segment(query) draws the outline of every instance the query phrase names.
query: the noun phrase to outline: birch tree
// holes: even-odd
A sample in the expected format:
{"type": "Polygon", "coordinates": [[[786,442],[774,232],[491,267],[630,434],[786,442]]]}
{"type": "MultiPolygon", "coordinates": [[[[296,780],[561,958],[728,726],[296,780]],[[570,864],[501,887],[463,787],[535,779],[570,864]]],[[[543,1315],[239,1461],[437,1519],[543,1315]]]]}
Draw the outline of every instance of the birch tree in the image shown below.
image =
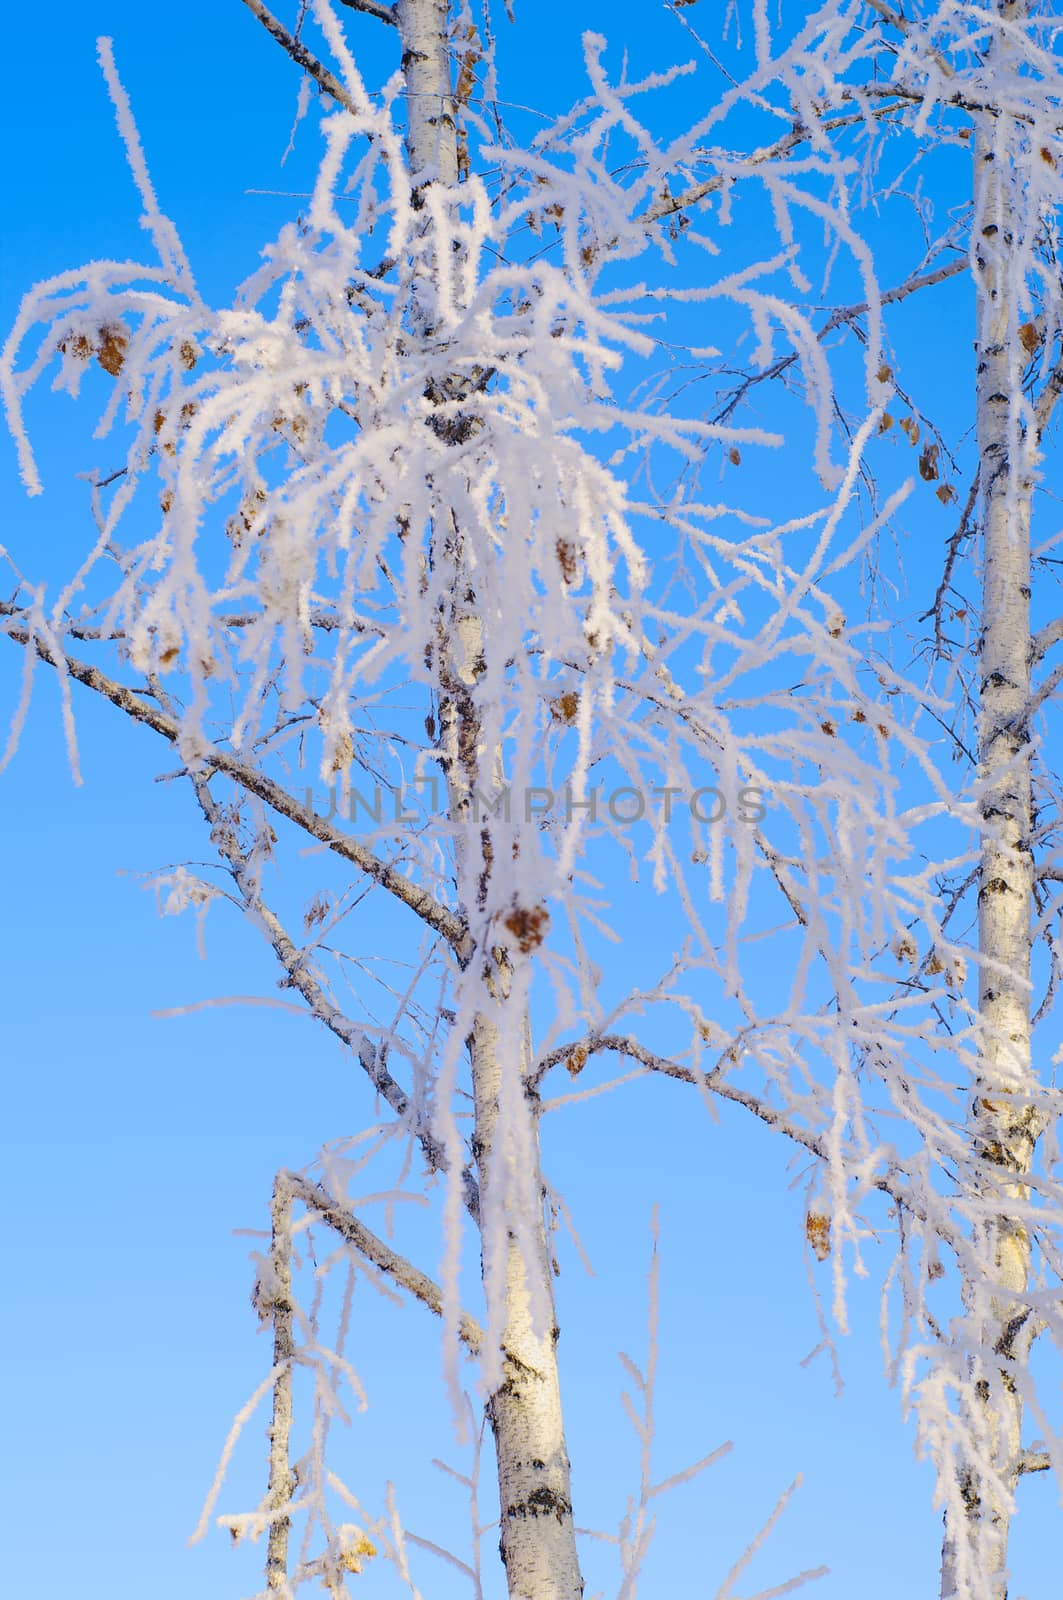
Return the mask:
{"type": "MultiPolygon", "coordinates": [[[[585,98],[523,143],[506,129],[492,17],[464,0],[315,0],[287,19],[247,0],[248,17],[289,57],[323,149],[313,195],[227,305],[209,305],[153,186],[109,40],[99,56],[157,259],[89,264],[31,290],[3,353],[3,394],[27,489],[40,491],[23,398],[47,371],[73,395],[98,368],[111,384],[98,430],[119,456],[90,483],[85,561],[51,591],[21,565],[3,623],[24,664],[16,739],[41,665],[57,675],[76,773],[76,693],[85,688],[160,737],[202,817],[217,869],[168,874],[170,906],[238,910],[265,938],[285,987],[361,1066],[369,1140],[352,1139],[272,1181],[272,1244],[259,1263],[255,1304],[273,1334],[269,1476],[260,1505],[226,1525],[265,1544],[265,1593],[289,1596],[314,1580],[340,1595],[378,1548],[412,1588],[400,1518],[369,1523],[326,1445],[345,1360],[299,1300],[294,1241],[310,1226],[337,1242],[340,1263],[389,1283],[439,1316],[456,1417],[468,1383],[490,1426],[497,1469],[501,1569],[512,1600],[577,1600],[584,1591],[558,1359],[553,1235],[563,1208],[544,1161],[544,1118],[636,1075],[680,1080],[696,1104],[732,1101],[810,1161],[805,1244],[831,1272],[830,1317],[845,1329],[848,1281],[875,1235],[893,1248],[882,1290],[892,1372],[945,1515],[941,1600],[1006,1600],[1009,1524],[1023,1475],[1063,1466],[1063,1430],[1036,1352],[1061,1343],[1057,1094],[1033,1025],[1048,1026],[1057,982],[1057,791],[1045,740],[1061,670],[1044,459],[1063,372],[1057,228],[1062,142],[1057,22],[1048,4],[832,0],[782,22],[764,4],[656,13],[690,48],[673,72],[640,75],[638,42],[584,37],[585,98]],[[438,1281],[365,1223],[350,1196],[391,1162],[390,1200],[423,1189],[439,1221],[438,1281]],[[920,350],[943,293],[971,322],[949,348],[954,411],[940,421],[920,399],[920,350]],[[635,991],[611,983],[606,941],[638,938],[649,897],[668,906],[669,948],[635,991]],[[403,982],[377,985],[351,940],[383,901],[402,918],[403,982]],[[357,64],[364,29],[394,35],[394,72],[382,94],[369,93],[357,64]],[[903,538],[935,543],[936,578],[906,563],[903,538]],[[462,1303],[468,1248],[478,1259],[478,1305],[462,1303]],[[605,903],[620,863],[636,881],[605,903]]],[[[619,1530],[620,1596],[636,1594],[655,1484],[645,1474],[635,1515],[619,1530]]]]}

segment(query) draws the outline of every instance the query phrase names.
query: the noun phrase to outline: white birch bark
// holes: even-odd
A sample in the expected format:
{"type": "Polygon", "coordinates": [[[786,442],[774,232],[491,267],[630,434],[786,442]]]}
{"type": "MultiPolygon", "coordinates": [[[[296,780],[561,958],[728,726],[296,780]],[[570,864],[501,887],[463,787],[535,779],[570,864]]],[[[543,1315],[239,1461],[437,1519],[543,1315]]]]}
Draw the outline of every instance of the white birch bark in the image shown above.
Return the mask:
{"type": "MultiPolygon", "coordinates": [[[[276,1181],[271,1205],[272,1235],[268,1310],[271,1315],[274,1333],[274,1365],[277,1370],[273,1388],[273,1415],[269,1433],[270,1463],[268,1501],[271,1512],[289,1505],[296,1484],[290,1463],[294,1342],[291,1269],[291,1190],[282,1174],[276,1181]]],[[[269,1528],[266,1569],[267,1587],[270,1593],[286,1597],[290,1594],[288,1578],[288,1553],[290,1518],[286,1513],[272,1518],[269,1528]]]]}
{"type": "MultiPolygon", "coordinates": [[[[489,1397],[487,1411],[495,1441],[500,1502],[500,1546],[510,1600],[580,1600],[583,1590],[573,1524],[570,1465],[565,1440],[557,1358],[552,1274],[543,1215],[536,1094],[529,1090],[509,1098],[508,1116],[516,1099],[525,1124],[517,1143],[532,1153],[533,1171],[525,1173],[521,1189],[535,1213],[507,1230],[502,1262],[483,1259],[485,1272],[501,1274],[505,1307],[502,1380],[489,1397]]],[[[483,635],[473,590],[463,579],[459,529],[448,529],[455,581],[452,607],[439,644],[441,746],[444,751],[451,818],[459,827],[459,880],[483,903],[492,864],[489,837],[484,831],[472,863],[470,799],[480,770],[497,762],[484,750],[473,694],[483,635]]],[[[397,10],[407,91],[409,160],[415,181],[455,186],[459,175],[447,32],[448,0],[399,0],[397,10]]],[[[481,1227],[496,1207],[497,1145],[504,1062],[520,1061],[525,1073],[530,1065],[526,1008],[509,1001],[509,974],[504,959],[481,956],[485,1009],[476,1019],[470,1038],[474,1111],[474,1151],[479,1174],[481,1227]]]]}
{"type": "MultiPolygon", "coordinates": [[[[522,1243],[508,1229],[503,1268],[506,1311],[503,1339],[505,1370],[503,1380],[490,1396],[488,1411],[496,1446],[500,1507],[500,1547],[511,1600],[580,1600],[583,1588],[574,1534],[570,1466],[565,1439],[556,1346],[558,1332],[553,1313],[552,1273],[542,1211],[535,1101],[524,1095],[520,1110],[528,1120],[526,1145],[535,1152],[535,1171],[527,1175],[527,1189],[536,1205],[536,1216],[522,1243]]],[[[477,1021],[472,1040],[476,1141],[482,1216],[491,1215],[493,1168],[505,1045],[497,1025],[483,1016],[477,1021]]]]}
{"type": "MultiPolygon", "coordinates": [[[[1023,363],[1017,332],[1020,316],[1009,264],[1016,251],[1015,172],[1003,117],[982,116],[976,132],[974,245],[977,298],[977,432],[981,477],[983,573],[979,746],[984,834],[979,885],[980,1014],[983,1032],[980,1071],[971,1111],[971,1137],[983,1168],[982,1195],[1000,1209],[984,1226],[982,1253],[988,1284],[970,1286],[966,1298],[971,1331],[984,1354],[979,1372],[972,1372],[975,1433],[980,1436],[982,1462],[960,1463],[964,1517],[946,1516],[941,1593],[945,1600],[968,1593],[971,1579],[991,1600],[1005,1600],[1011,1503],[1021,1467],[1023,1407],[1010,1364],[1024,1362],[1033,1333],[1022,1306],[1030,1269],[1030,1239],[1008,1204],[1024,1200],[1040,1123],[1030,1097],[1037,1092],[1031,1057],[1030,973],[1033,884],[1031,767],[1028,723],[1031,688],[1030,529],[1033,460],[1018,417],[1023,363]]],[[[1002,20],[1018,20],[1028,9],[1027,0],[997,0],[995,8],[1002,20]]]]}
{"type": "Polygon", "coordinates": [[[420,181],[437,181],[446,186],[456,185],[458,174],[454,115],[448,45],[448,0],[397,0],[396,11],[402,47],[402,64],[406,85],[408,147],[414,178],[420,181]]]}

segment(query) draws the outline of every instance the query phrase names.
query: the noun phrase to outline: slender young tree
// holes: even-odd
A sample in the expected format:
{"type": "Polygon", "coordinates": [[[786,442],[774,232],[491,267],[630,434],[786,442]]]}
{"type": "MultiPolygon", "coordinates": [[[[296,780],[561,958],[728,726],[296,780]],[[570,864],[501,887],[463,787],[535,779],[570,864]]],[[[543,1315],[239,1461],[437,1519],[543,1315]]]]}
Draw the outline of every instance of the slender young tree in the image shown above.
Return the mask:
{"type": "MultiPolygon", "coordinates": [[[[339,1593],[373,1548],[365,1526],[339,1521],[327,1429],[340,1363],[298,1298],[294,1238],[308,1223],[339,1238],[345,1255],[440,1314],[457,1413],[464,1348],[495,1446],[503,1575],[511,1600],[577,1600],[583,1591],[558,1359],[553,1236],[559,1208],[543,1155],[544,1094],[564,1067],[579,1085],[550,1109],[601,1091],[610,1059],[742,1107],[812,1159],[805,1238],[833,1273],[833,1317],[845,1327],[847,1273],[861,1270],[871,1227],[895,1243],[883,1301],[899,1311],[890,1360],[945,1512],[941,1600],[1006,1600],[1010,1520],[1021,1475],[1063,1464],[1035,1341],[1061,1346],[1057,1098],[1033,1042],[1057,988],[1057,795],[1042,729],[1063,671],[1040,668],[1063,634],[1050,592],[1052,530],[1032,555],[1031,531],[1049,424],[1063,383],[1063,320],[1055,241],[1063,148],[1057,25],[1048,4],[829,0],[795,23],[775,22],[763,0],[708,20],[665,6],[695,59],[640,79],[585,37],[586,98],[523,144],[505,128],[490,14],[455,0],[315,0],[292,19],[242,0],[320,101],[323,152],[312,198],[228,306],[211,307],[155,194],[108,40],[99,53],[159,261],[149,266],[97,262],[28,294],[0,370],[27,487],[41,488],[22,414],[24,394],[52,364],[75,393],[95,363],[112,384],[101,427],[118,435],[123,462],[91,485],[95,541],[55,596],[28,579],[1,609],[29,685],[41,662],[58,674],[75,764],[72,683],[87,688],[172,747],[217,856],[216,879],[182,869],[167,879],[175,906],[232,900],[269,943],[285,985],[356,1059],[390,1119],[378,1145],[325,1151],[313,1174],[279,1173],[255,1302],[274,1339],[269,1479],[261,1504],[229,1527],[266,1542],[266,1592],[288,1596],[312,1579],[339,1593]],[[409,1192],[414,1149],[442,1223],[439,1283],[367,1227],[350,1202],[354,1174],[403,1154],[393,1194],[409,1192]],[[597,887],[623,859],[670,908],[667,956],[634,990],[611,981],[604,939],[635,937],[648,913],[642,882],[605,905],[597,887]],[[406,986],[373,988],[350,943],[370,893],[401,916],[406,986]],[[952,401],[939,419],[917,348],[939,295],[971,324],[950,348],[952,401]],[[396,68],[382,95],[370,95],[356,65],[361,28],[389,29],[396,68]],[[940,524],[963,507],[936,568],[896,559],[890,540],[940,524]],[[463,1306],[459,1286],[470,1238],[478,1261],[479,1305],[463,1306]],[[782,450],[788,497],[751,464],[782,450]]],[[[620,1539],[623,1597],[635,1595],[655,1488],[645,1470],[637,1517],[620,1539]]],[[[402,1526],[392,1522],[385,1551],[408,1580],[402,1526]]]]}
{"type": "Polygon", "coordinates": [[[969,1337],[975,1349],[965,1398],[976,1448],[958,1461],[962,1506],[949,1507],[942,1571],[942,1596],[966,1593],[981,1582],[995,1599],[1007,1595],[1008,1537],[1014,1495],[1022,1471],[1046,1462],[1023,1451],[1024,1389],[1031,1346],[1040,1329],[1033,1289],[1035,1231],[1026,1218],[1036,1146],[1050,1113],[1039,1090],[1032,1040],[1033,949],[1039,920],[1037,846],[1052,829],[1038,826],[1031,714],[1051,693],[1051,682],[1034,692],[1033,670],[1044,648],[1031,626],[1031,517],[1041,446],[1059,392],[1059,287],[1053,247],[1054,219],[1035,171],[1038,164],[1055,170],[1058,148],[1039,137],[1037,106],[1024,103],[1037,19],[1027,0],[1000,0],[979,56],[986,93],[973,118],[974,196],[971,251],[977,318],[975,405],[981,533],[981,631],[977,646],[978,788],[983,826],[978,878],[978,1005],[981,1039],[971,1105],[971,1139],[987,1209],[974,1234],[982,1249],[976,1277],[965,1284],[969,1337]],[[1018,100],[993,99],[992,90],[1009,83],[1019,89],[1018,100]]]}

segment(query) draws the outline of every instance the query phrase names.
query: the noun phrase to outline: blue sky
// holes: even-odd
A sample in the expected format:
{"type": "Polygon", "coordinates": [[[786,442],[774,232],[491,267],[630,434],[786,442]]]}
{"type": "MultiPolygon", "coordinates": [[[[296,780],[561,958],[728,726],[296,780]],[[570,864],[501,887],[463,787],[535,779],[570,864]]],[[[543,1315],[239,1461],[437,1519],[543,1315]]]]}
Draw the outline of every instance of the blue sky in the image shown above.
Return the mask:
{"type": "MultiPolygon", "coordinates": [[[[204,853],[189,793],[163,782],[168,752],[84,696],[76,701],[85,785],[72,786],[51,685],[42,673],[29,726],[0,788],[7,911],[0,933],[6,981],[10,1306],[4,1329],[9,1445],[1,1477],[10,1591],[44,1600],[216,1600],[253,1592],[258,1551],[231,1551],[223,1534],[185,1549],[231,1417],[269,1367],[250,1304],[249,1241],[232,1230],[263,1227],[273,1171],[306,1164],[323,1141],[358,1130],[373,1113],[354,1067],[313,1025],[277,1008],[225,1005],[162,1020],[153,1012],[229,996],[276,994],[269,954],[234,918],[212,913],[202,963],[190,919],[161,919],[144,875],[204,853]]],[[[833,1570],[814,1590],[824,1600],[877,1600],[935,1592],[939,1523],[881,1365],[874,1286],[854,1286],[851,1338],[839,1341],[846,1392],[836,1400],[826,1357],[799,1364],[820,1339],[800,1245],[802,1194],[773,1139],[726,1108],[716,1127],[679,1085],[643,1084],[589,1104],[546,1130],[547,1163],[573,1210],[598,1275],[587,1281],[571,1249],[561,1263],[562,1356],[579,1523],[614,1524],[635,1481],[638,1453],[621,1414],[619,1348],[642,1358],[651,1201],[660,1200],[662,1312],[658,1469],[662,1477],[731,1438],[734,1452],[663,1506],[643,1594],[709,1595],[799,1470],[805,1484],[740,1594],[822,1563],[833,1570]]],[[[136,200],[95,59],[95,35],[111,34],[163,208],[175,217],[203,286],[219,293],[253,267],[257,250],[299,201],[254,191],[298,189],[315,144],[308,128],[283,170],[297,76],[237,0],[195,0],[165,10],[109,0],[89,8],[58,0],[20,16],[18,54],[8,57],[0,114],[8,152],[0,267],[0,320],[6,329],[31,282],[88,258],[141,254],[136,200]]],[[[440,1385],[437,1331],[416,1306],[397,1313],[360,1287],[356,1300],[357,1361],[373,1403],[339,1447],[349,1478],[376,1511],[391,1477],[410,1527],[439,1542],[462,1543],[461,1498],[430,1465],[433,1455],[458,1461],[440,1385]]],[[[595,3],[538,5],[503,51],[517,103],[546,95],[558,110],[581,84],[578,27],[597,27],[647,68],[687,54],[682,32],[662,9],[595,3]]],[[[27,571],[55,581],[85,545],[83,494],[46,442],[41,449],[47,494],[30,503],[19,494],[11,445],[0,440],[4,526],[27,571]]],[[[1048,1482],[1026,1481],[1016,1533],[1017,1594],[1047,1594],[1061,1531],[1048,1482]]],[[[262,1412],[252,1422],[220,1508],[247,1509],[260,1493],[265,1455],[262,1412]]],[[[390,35],[353,15],[349,30],[371,85],[391,71],[390,35]]],[[[423,1556],[416,1575],[427,1600],[465,1593],[452,1571],[423,1556]]],[[[42,400],[35,409],[45,426],[75,428],[76,411],[42,400]]],[[[107,466],[107,453],[85,431],[81,467],[107,466]]],[[[369,1597],[394,1592],[372,1565],[358,1582],[369,1597]]],[[[13,703],[17,658],[9,646],[3,705],[13,703]]],[[[635,974],[648,952],[629,948],[621,956],[635,974]]],[[[592,1562],[588,1593],[610,1584],[592,1562]]]]}

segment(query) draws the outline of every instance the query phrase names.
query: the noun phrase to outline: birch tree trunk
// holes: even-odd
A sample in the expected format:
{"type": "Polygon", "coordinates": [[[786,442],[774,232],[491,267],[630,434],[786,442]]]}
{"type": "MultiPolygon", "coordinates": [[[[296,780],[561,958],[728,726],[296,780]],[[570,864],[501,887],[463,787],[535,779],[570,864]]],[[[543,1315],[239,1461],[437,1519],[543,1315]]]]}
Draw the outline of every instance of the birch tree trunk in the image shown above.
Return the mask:
{"type": "MultiPolygon", "coordinates": [[[[580,1600],[583,1590],[573,1524],[570,1465],[565,1440],[557,1358],[552,1272],[545,1227],[536,1093],[525,1086],[530,1060],[530,1029],[526,1008],[511,998],[511,971],[504,951],[476,952],[485,1001],[469,1035],[474,1109],[473,1149],[478,1169],[481,1225],[521,1194],[530,1215],[506,1218],[505,1243],[496,1253],[481,1239],[482,1268],[489,1300],[498,1291],[504,1296],[503,1376],[488,1399],[487,1412],[495,1442],[500,1503],[500,1546],[510,1600],[580,1600]],[[528,1167],[516,1188],[510,1181],[498,1201],[498,1135],[506,1071],[520,1073],[521,1088],[506,1099],[506,1115],[523,1126],[508,1130],[510,1145],[528,1152],[528,1167]]],[[[441,628],[438,653],[440,742],[444,755],[450,817],[456,828],[458,877],[467,898],[484,906],[492,865],[489,831],[477,832],[473,812],[480,771],[497,766],[497,755],[485,750],[474,691],[482,655],[482,631],[473,578],[463,570],[461,531],[452,519],[438,543],[446,551],[453,577],[450,611],[441,628]]],[[[408,109],[408,150],[415,181],[455,186],[458,180],[457,142],[450,66],[447,0],[397,0],[408,109]]],[[[424,306],[431,304],[431,285],[425,285],[424,306]]]]}
{"type": "MultiPolygon", "coordinates": [[[[520,1110],[527,1122],[520,1141],[534,1152],[534,1170],[525,1176],[536,1214],[523,1242],[508,1228],[501,1271],[506,1304],[504,1336],[505,1376],[489,1399],[488,1410],[496,1447],[500,1503],[500,1547],[511,1600],[579,1600],[584,1590],[576,1549],[571,1496],[571,1475],[564,1431],[556,1351],[557,1329],[553,1314],[552,1275],[541,1200],[536,1103],[525,1091],[520,1110]]],[[[472,1039],[476,1140],[482,1213],[489,1216],[492,1202],[493,1164],[507,1042],[491,1019],[480,1017],[472,1039]]],[[[525,1042],[520,1058],[530,1065],[525,1042]]]]}
{"type": "MultiPolygon", "coordinates": [[[[1030,615],[1030,522],[1034,449],[1019,411],[1024,360],[1018,333],[1020,309],[1009,264],[1017,252],[1016,229],[1024,225],[1013,199],[1021,182],[1005,117],[981,116],[976,129],[974,249],[977,302],[977,435],[980,465],[983,570],[979,743],[982,816],[987,826],[982,845],[979,888],[981,1062],[971,1110],[971,1137],[983,1174],[979,1185],[994,1213],[984,1225],[980,1254],[988,1283],[969,1287],[966,1311],[974,1342],[1003,1359],[973,1372],[974,1431],[983,1461],[960,1463],[964,1519],[947,1515],[942,1568],[942,1597],[966,1594],[969,1574],[993,1600],[1006,1600],[1011,1501],[1021,1472],[1023,1404],[1013,1373],[1027,1358],[1033,1330],[1024,1302],[1030,1267],[1030,1239],[1012,1207],[1029,1195],[1026,1183],[1041,1125],[1031,1098],[1037,1089],[1032,1066],[1030,998],[1033,822],[1029,723],[1032,647],[1030,615]]],[[[995,11],[1004,22],[1023,19],[1029,0],[996,0],[995,11]]],[[[1008,48],[998,36],[992,51],[1001,67],[1008,48]]]]}

